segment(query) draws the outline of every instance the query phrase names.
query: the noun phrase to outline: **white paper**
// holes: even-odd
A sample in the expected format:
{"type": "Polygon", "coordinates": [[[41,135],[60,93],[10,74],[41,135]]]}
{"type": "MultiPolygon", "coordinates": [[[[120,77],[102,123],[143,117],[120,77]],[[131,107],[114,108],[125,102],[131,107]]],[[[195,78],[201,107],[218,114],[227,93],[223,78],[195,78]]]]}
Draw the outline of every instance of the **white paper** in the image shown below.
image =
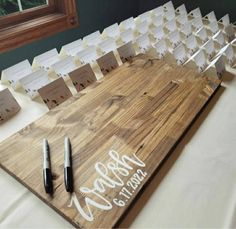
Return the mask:
{"type": "Polygon", "coordinates": [[[146,12],[141,14],[136,18],[141,22],[147,21],[149,24],[151,20],[151,12],[149,11],[146,12]]]}
{"type": "Polygon", "coordinates": [[[134,36],[133,31],[132,29],[130,29],[123,31],[120,35],[120,37],[122,41],[122,42],[127,43],[134,40],[134,36]]]}
{"type": "Polygon", "coordinates": [[[39,95],[38,92],[39,89],[50,83],[50,81],[48,77],[48,73],[43,69],[40,69],[28,75],[21,79],[20,78],[20,82],[24,89],[27,94],[33,99],[39,95]]]}
{"type": "Polygon", "coordinates": [[[28,60],[25,60],[21,62],[2,71],[2,73],[1,80],[4,82],[9,82],[13,89],[17,89],[20,86],[19,81],[19,80],[32,72],[32,69],[30,64],[28,60]]]}
{"type": "Polygon", "coordinates": [[[197,17],[195,18],[190,22],[192,22],[192,26],[196,29],[195,30],[201,29],[199,28],[203,27],[203,22],[201,17],[197,17]]]}
{"type": "Polygon", "coordinates": [[[225,28],[225,32],[227,36],[229,42],[233,41],[235,39],[235,35],[234,28],[232,24],[231,24],[226,27],[225,28]]]}
{"type": "Polygon", "coordinates": [[[187,53],[183,44],[178,45],[173,51],[173,54],[175,58],[178,65],[182,65],[187,61],[188,57],[187,58],[187,53]]]}
{"type": "Polygon", "coordinates": [[[76,54],[77,53],[82,50],[83,50],[84,46],[83,48],[83,42],[80,38],[79,40],[77,40],[68,44],[67,44],[63,46],[62,46],[61,50],[61,54],[63,51],[66,55],[75,56],[76,54]]]}
{"type": "Polygon", "coordinates": [[[226,43],[224,35],[222,31],[221,30],[219,31],[212,37],[214,41],[215,40],[220,46],[221,47],[223,47],[225,44],[226,43]]]}
{"type": "Polygon", "coordinates": [[[148,51],[150,49],[151,45],[148,33],[147,33],[145,34],[144,34],[138,37],[136,41],[137,44],[141,52],[144,53],[148,51]]]}
{"type": "Polygon", "coordinates": [[[152,14],[156,16],[162,15],[163,17],[164,13],[164,9],[163,6],[160,6],[158,7],[154,9],[153,8],[152,14]]]}
{"type": "Polygon", "coordinates": [[[60,59],[60,58],[58,53],[56,49],[57,48],[53,49],[42,54],[35,57],[34,59],[34,63],[35,63],[42,68],[46,70],[50,70],[51,66],[55,63],[61,60],[60,59]]]}
{"type": "Polygon", "coordinates": [[[226,15],[222,17],[219,21],[220,22],[225,26],[223,27],[226,27],[230,25],[230,21],[229,14],[226,14],[226,15]]]}
{"type": "Polygon", "coordinates": [[[138,23],[136,27],[137,31],[141,34],[144,34],[148,32],[149,28],[148,22],[146,21],[143,22],[139,24],[138,23]]]}
{"type": "Polygon", "coordinates": [[[99,31],[95,31],[97,32],[93,32],[93,33],[88,35],[83,38],[83,41],[89,46],[95,46],[99,43],[100,43],[102,39],[101,40],[101,35],[99,31]]]}
{"type": "Polygon", "coordinates": [[[120,23],[120,27],[121,27],[126,30],[130,29],[134,30],[136,25],[135,24],[134,18],[132,17],[129,18],[125,20],[120,23]]]}
{"type": "Polygon", "coordinates": [[[154,45],[159,59],[161,59],[167,54],[168,50],[168,49],[165,39],[162,39],[159,41],[154,45]]]}
{"type": "Polygon", "coordinates": [[[231,44],[228,44],[228,45],[224,53],[225,53],[226,58],[230,66],[232,66],[235,62],[236,59],[235,56],[234,50],[231,44]]]}
{"type": "Polygon", "coordinates": [[[151,33],[157,41],[158,41],[165,37],[165,35],[164,31],[162,27],[162,25],[156,28],[151,29],[151,33]]]}
{"type": "Polygon", "coordinates": [[[152,19],[152,24],[156,27],[162,26],[164,23],[164,17],[161,15],[157,15],[159,16],[154,16],[152,19]]]}
{"type": "Polygon", "coordinates": [[[75,63],[73,57],[70,56],[58,62],[53,65],[52,64],[52,69],[54,70],[58,77],[62,77],[65,78],[68,76],[68,73],[76,69],[77,68],[78,68],[75,63]]]}
{"type": "Polygon", "coordinates": [[[182,14],[178,16],[176,20],[182,25],[186,23],[188,23],[188,18],[186,14],[182,14]]]}
{"type": "Polygon", "coordinates": [[[98,57],[97,53],[96,48],[95,46],[89,46],[89,47],[77,53],[76,55],[79,59],[81,63],[82,64],[86,64],[95,62],[98,57]]]}
{"type": "Polygon", "coordinates": [[[214,57],[215,52],[214,41],[211,39],[209,39],[209,41],[205,43],[203,47],[206,52],[206,53],[208,57],[208,59],[212,59],[213,55],[214,57]]]}
{"type": "Polygon", "coordinates": [[[188,48],[190,56],[191,55],[193,55],[198,49],[199,48],[198,45],[196,38],[193,34],[191,35],[186,39],[186,43],[185,43],[187,48],[188,48]]]}
{"type": "Polygon", "coordinates": [[[132,59],[135,55],[136,54],[134,48],[132,44],[132,42],[129,42],[125,44],[118,48],[117,50],[123,63],[124,63],[132,59]]]}
{"type": "Polygon", "coordinates": [[[206,27],[201,27],[196,33],[196,34],[202,41],[204,43],[208,41],[208,37],[207,32],[205,28],[206,27]]]}
{"type": "Polygon", "coordinates": [[[165,14],[165,16],[166,20],[170,21],[174,19],[175,19],[175,11],[174,11],[170,10],[172,11],[167,11],[165,14]]]}
{"type": "Polygon", "coordinates": [[[98,44],[98,46],[101,50],[103,53],[104,54],[105,54],[111,51],[114,51],[116,48],[117,47],[116,44],[115,40],[112,38],[107,38],[107,39],[98,44]]]}
{"type": "Polygon", "coordinates": [[[194,57],[194,61],[197,67],[199,72],[203,72],[206,69],[207,65],[207,60],[204,54],[204,51],[203,50],[199,50],[194,57]]]}
{"type": "Polygon", "coordinates": [[[178,30],[176,30],[172,32],[168,35],[169,40],[172,44],[172,48],[175,48],[176,47],[181,43],[180,34],[178,30]]]}
{"type": "Polygon", "coordinates": [[[98,59],[97,58],[97,62],[104,76],[105,75],[107,74],[119,66],[117,61],[113,52],[110,52],[106,54],[98,59]]]}
{"type": "Polygon", "coordinates": [[[216,21],[212,21],[214,22],[211,22],[208,26],[212,33],[214,34],[218,32],[219,30],[218,22],[216,21]]]}
{"type": "Polygon", "coordinates": [[[103,33],[104,33],[108,36],[114,38],[115,38],[119,37],[120,33],[120,29],[118,25],[118,23],[116,23],[104,29],[103,33]]]}
{"type": "Polygon", "coordinates": [[[180,31],[187,37],[191,35],[192,33],[192,29],[191,22],[188,22],[180,26],[180,31]]]}
{"type": "Polygon", "coordinates": [[[163,5],[164,10],[169,11],[175,11],[174,5],[173,5],[172,1],[170,1],[168,2],[163,5]]]}
{"type": "Polygon", "coordinates": [[[210,64],[206,69],[205,71],[206,71],[211,68],[214,67],[215,67],[215,68],[217,72],[217,76],[220,77],[221,77],[223,73],[225,70],[225,65],[223,55],[221,55],[219,56],[213,60],[210,64]]]}
{"type": "Polygon", "coordinates": [[[168,29],[169,32],[171,32],[177,29],[177,27],[175,19],[171,19],[173,20],[167,22],[165,25],[166,29],[168,29]]]}
{"type": "Polygon", "coordinates": [[[213,22],[217,21],[216,16],[214,12],[215,11],[212,11],[204,17],[207,19],[208,19],[209,22],[213,22]]]}
{"type": "Polygon", "coordinates": [[[189,13],[192,17],[196,18],[201,17],[202,19],[202,16],[200,8],[199,7],[193,10],[189,13]]]}
{"type": "Polygon", "coordinates": [[[187,11],[185,5],[186,4],[184,4],[180,5],[177,9],[176,7],[176,12],[180,14],[181,15],[186,15],[187,17],[187,11]]]}

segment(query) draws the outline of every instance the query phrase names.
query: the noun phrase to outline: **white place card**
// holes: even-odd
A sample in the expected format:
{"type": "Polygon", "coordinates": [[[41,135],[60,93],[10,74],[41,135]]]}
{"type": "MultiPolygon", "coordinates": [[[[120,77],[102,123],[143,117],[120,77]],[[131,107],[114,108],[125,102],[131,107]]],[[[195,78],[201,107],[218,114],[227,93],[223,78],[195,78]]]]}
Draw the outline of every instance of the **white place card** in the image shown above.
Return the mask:
{"type": "Polygon", "coordinates": [[[77,68],[78,68],[74,61],[74,58],[72,56],[68,56],[70,57],[67,57],[56,63],[52,65],[52,69],[54,70],[58,77],[63,77],[65,79],[67,76],[68,78],[68,73],[76,69],[77,68]]]}
{"type": "Polygon", "coordinates": [[[29,74],[32,72],[32,69],[30,64],[28,60],[25,60],[21,62],[2,71],[2,75],[1,78],[2,82],[7,82],[11,85],[13,89],[17,89],[20,86],[19,81],[20,79],[29,74]]]}
{"type": "Polygon", "coordinates": [[[184,4],[180,5],[177,9],[176,7],[176,12],[181,15],[186,15],[187,17],[187,11],[185,5],[186,4],[184,4]]]}
{"type": "Polygon", "coordinates": [[[137,24],[136,28],[138,32],[138,33],[143,34],[147,33],[149,29],[149,25],[147,21],[144,21],[144,22],[137,24]]]}
{"type": "Polygon", "coordinates": [[[182,14],[178,16],[177,17],[176,19],[178,23],[182,25],[188,23],[188,18],[186,14],[182,14]]]}
{"type": "Polygon", "coordinates": [[[203,50],[199,50],[194,57],[194,61],[197,67],[199,72],[202,72],[206,69],[207,65],[207,60],[206,58],[203,50]]]}
{"type": "Polygon", "coordinates": [[[53,49],[48,51],[42,54],[35,57],[33,61],[33,65],[39,66],[39,67],[44,69],[48,71],[49,69],[50,71],[51,66],[55,63],[61,60],[60,59],[60,58],[56,48],[53,49]]]}
{"type": "Polygon", "coordinates": [[[127,29],[129,30],[126,30],[122,32],[121,31],[120,37],[123,43],[127,43],[134,40],[134,34],[132,29],[127,29]]]}
{"type": "Polygon", "coordinates": [[[173,5],[172,1],[169,1],[163,5],[164,10],[169,11],[175,11],[174,5],[173,5]]]}
{"type": "Polygon", "coordinates": [[[205,17],[209,22],[213,22],[217,21],[216,16],[214,12],[215,11],[211,11],[210,13],[205,16],[205,17]]]}
{"type": "Polygon", "coordinates": [[[59,78],[54,81],[39,89],[38,91],[45,104],[46,104],[49,109],[50,110],[59,105],[65,101],[69,98],[72,97],[72,93],[71,92],[65,83],[66,82],[62,79],[64,78],[59,78]]]}
{"type": "Polygon", "coordinates": [[[165,14],[165,18],[167,21],[171,21],[171,20],[175,19],[175,11],[174,11],[170,10],[172,11],[167,11],[165,14]]]}
{"type": "Polygon", "coordinates": [[[85,64],[91,63],[95,62],[98,57],[97,50],[96,52],[96,47],[94,46],[90,46],[85,49],[77,53],[76,55],[80,61],[82,65],[85,64]]]}
{"type": "Polygon", "coordinates": [[[209,60],[212,59],[215,54],[215,50],[214,41],[212,39],[208,39],[210,40],[206,42],[203,47],[206,53],[209,60]]]}
{"type": "Polygon", "coordinates": [[[186,39],[186,44],[185,42],[187,49],[188,47],[189,53],[191,56],[198,50],[198,47],[199,49],[198,44],[196,38],[193,34],[191,35],[186,39]]]}
{"type": "Polygon", "coordinates": [[[30,97],[32,99],[36,98],[39,94],[38,95],[38,90],[46,85],[50,83],[50,79],[49,81],[47,70],[46,72],[44,69],[40,69],[28,75],[21,79],[20,78],[20,82],[23,87],[25,91],[30,97]]]}
{"type": "Polygon", "coordinates": [[[196,31],[202,27],[203,27],[203,22],[201,17],[197,17],[193,19],[192,19],[191,23],[192,21],[192,25],[196,31]]]}
{"type": "Polygon", "coordinates": [[[214,22],[211,22],[208,26],[210,30],[213,34],[217,33],[219,30],[218,22],[216,21],[212,21],[214,22]]]}
{"type": "Polygon", "coordinates": [[[156,28],[152,28],[151,30],[151,33],[154,37],[156,40],[157,41],[158,41],[165,37],[165,35],[162,25],[156,28]]]}
{"type": "Polygon", "coordinates": [[[74,56],[80,51],[84,49],[83,45],[83,41],[80,39],[79,39],[75,41],[70,43],[63,46],[62,47],[60,53],[61,54],[63,55],[74,56]]]}
{"type": "Polygon", "coordinates": [[[187,23],[181,25],[180,27],[180,31],[187,37],[191,35],[192,33],[192,29],[191,22],[187,22],[187,23]]]}
{"type": "Polygon", "coordinates": [[[173,19],[169,21],[165,24],[165,28],[170,32],[171,32],[177,29],[177,25],[175,19],[173,19]]]}
{"type": "Polygon", "coordinates": [[[236,59],[235,55],[235,51],[232,45],[230,44],[229,43],[224,53],[226,57],[227,61],[230,66],[233,66],[235,63],[236,59]]]}
{"type": "Polygon", "coordinates": [[[97,81],[95,74],[92,69],[90,65],[91,64],[87,64],[69,73],[69,75],[73,84],[77,91],[78,92],[79,92],[84,89],[91,84],[96,81],[97,81]]]}
{"type": "Polygon", "coordinates": [[[125,20],[120,23],[120,27],[125,30],[131,29],[134,30],[136,26],[135,22],[133,17],[131,17],[125,20]]]}
{"type": "Polygon", "coordinates": [[[173,49],[178,46],[181,42],[180,34],[178,30],[174,30],[176,31],[171,32],[168,36],[169,41],[171,42],[172,46],[173,49]]]}
{"type": "Polygon", "coordinates": [[[232,24],[231,24],[226,27],[225,28],[225,33],[229,42],[231,42],[235,39],[235,35],[234,28],[232,24]]]}
{"type": "Polygon", "coordinates": [[[208,37],[207,32],[205,28],[206,27],[201,27],[196,33],[197,36],[199,37],[203,44],[207,42],[208,41],[208,37]]]}
{"type": "Polygon", "coordinates": [[[226,43],[224,35],[222,31],[221,30],[217,32],[212,38],[213,40],[217,42],[220,46],[221,47],[223,47],[226,43]]]}
{"type": "Polygon", "coordinates": [[[136,55],[135,50],[132,44],[132,42],[128,42],[128,43],[123,45],[117,49],[118,52],[121,59],[122,63],[124,63],[131,60],[135,55],[136,55]]]}
{"type": "Polygon", "coordinates": [[[220,79],[225,71],[225,65],[223,55],[221,55],[219,56],[212,61],[209,66],[208,66],[204,72],[208,72],[206,71],[212,72],[216,72],[216,74],[220,79]]]}
{"type": "Polygon", "coordinates": [[[140,36],[136,39],[136,42],[141,52],[141,53],[145,53],[151,48],[151,44],[150,39],[148,33],[144,34],[140,36]]]}
{"type": "Polygon", "coordinates": [[[118,23],[116,23],[104,29],[103,34],[104,34],[109,37],[114,38],[118,38],[120,35],[120,29],[118,25],[118,23]]]}
{"type": "Polygon", "coordinates": [[[147,21],[149,24],[151,21],[151,13],[152,12],[149,11],[145,12],[141,14],[137,17],[137,21],[138,20],[141,22],[147,21]]]}
{"type": "Polygon", "coordinates": [[[201,17],[202,19],[202,16],[200,8],[199,7],[195,9],[190,12],[189,15],[195,18],[201,17]]]}
{"type": "Polygon", "coordinates": [[[114,38],[108,37],[110,38],[108,38],[100,43],[99,42],[98,46],[103,53],[103,54],[116,50],[116,48],[117,46],[115,41],[114,38]]]}
{"type": "Polygon", "coordinates": [[[113,52],[109,52],[111,53],[108,53],[98,59],[97,58],[97,62],[103,74],[103,75],[107,75],[110,72],[115,69],[119,66],[117,61],[113,52]]]}
{"type": "Polygon", "coordinates": [[[156,27],[162,26],[164,23],[164,19],[163,15],[158,15],[156,16],[157,15],[153,16],[152,20],[152,24],[156,27]]]}
{"type": "Polygon", "coordinates": [[[219,21],[221,23],[222,23],[224,27],[226,27],[230,25],[230,19],[229,14],[226,14],[226,15],[222,17],[219,21]]]}
{"type": "Polygon", "coordinates": [[[10,89],[5,89],[1,91],[0,92],[0,124],[6,121],[16,114],[16,113],[20,111],[21,107],[20,106],[9,90],[10,89]]]}
{"type": "Polygon", "coordinates": [[[183,65],[188,59],[187,53],[185,48],[183,44],[178,45],[173,51],[173,54],[175,58],[178,65],[183,65]]]}
{"type": "Polygon", "coordinates": [[[157,53],[157,55],[159,59],[163,59],[164,57],[168,52],[168,48],[166,42],[166,40],[164,39],[162,39],[159,41],[154,45],[157,53]]]}
{"type": "Polygon", "coordinates": [[[101,36],[100,32],[98,31],[94,32],[93,33],[88,35],[83,38],[83,40],[86,44],[88,46],[95,46],[99,43],[100,43],[102,39],[101,36]]]}
{"type": "Polygon", "coordinates": [[[152,10],[152,14],[155,16],[157,16],[162,15],[163,17],[164,13],[164,9],[163,6],[160,6],[152,10]]]}

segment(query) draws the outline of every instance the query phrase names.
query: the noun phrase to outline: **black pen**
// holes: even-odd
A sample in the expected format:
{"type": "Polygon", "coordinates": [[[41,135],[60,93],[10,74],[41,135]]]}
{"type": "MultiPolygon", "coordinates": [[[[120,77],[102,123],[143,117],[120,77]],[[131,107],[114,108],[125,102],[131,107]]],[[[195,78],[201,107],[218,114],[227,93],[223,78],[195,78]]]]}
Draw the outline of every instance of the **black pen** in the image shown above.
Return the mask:
{"type": "Polygon", "coordinates": [[[53,191],[53,187],[52,178],[50,162],[50,151],[48,143],[49,142],[45,139],[43,139],[43,173],[44,185],[46,193],[51,194],[53,191]]]}
{"type": "Polygon", "coordinates": [[[67,136],[64,141],[65,150],[64,167],[64,179],[65,183],[66,191],[72,193],[73,191],[73,178],[72,161],[71,144],[69,139],[67,136]]]}

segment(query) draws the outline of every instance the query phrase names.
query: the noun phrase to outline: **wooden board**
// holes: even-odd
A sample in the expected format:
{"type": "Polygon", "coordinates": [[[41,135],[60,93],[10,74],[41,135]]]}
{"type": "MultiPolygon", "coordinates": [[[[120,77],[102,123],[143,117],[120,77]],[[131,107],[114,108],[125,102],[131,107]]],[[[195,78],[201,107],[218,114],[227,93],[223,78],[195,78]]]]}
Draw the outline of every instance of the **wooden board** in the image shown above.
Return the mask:
{"type": "Polygon", "coordinates": [[[136,199],[148,180],[158,168],[163,160],[172,149],[200,111],[220,85],[220,81],[216,79],[211,79],[197,73],[192,70],[169,65],[159,60],[151,59],[147,56],[142,55],[137,57],[130,63],[125,64],[106,76],[102,83],[95,84],[92,89],[86,88],[85,95],[79,94],[51,111],[41,118],[28,126],[0,144],[0,157],[1,167],[27,187],[35,194],[75,226],[82,228],[108,228],[117,226],[125,213],[136,199]],[[54,193],[53,197],[46,195],[43,185],[42,174],[42,138],[47,138],[50,144],[52,169],[54,176],[54,193]],[[70,136],[73,152],[74,183],[75,191],[72,195],[66,193],[64,186],[63,168],[64,158],[64,136],[70,136]]]}

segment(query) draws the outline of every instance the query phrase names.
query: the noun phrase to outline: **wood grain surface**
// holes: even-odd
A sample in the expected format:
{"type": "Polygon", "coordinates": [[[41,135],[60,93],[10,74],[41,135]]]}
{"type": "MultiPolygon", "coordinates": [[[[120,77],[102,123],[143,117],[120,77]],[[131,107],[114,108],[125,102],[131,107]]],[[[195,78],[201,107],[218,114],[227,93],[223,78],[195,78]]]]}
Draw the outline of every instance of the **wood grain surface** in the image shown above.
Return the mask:
{"type": "Polygon", "coordinates": [[[147,182],[158,168],[163,160],[170,152],[191,123],[220,85],[220,80],[207,77],[192,70],[181,67],[172,66],[160,60],[152,59],[145,55],[139,55],[107,75],[102,82],[93,84],[91,89],[87,89],[49,112],[37,121],[31,124],[0,144],[0,161],[1,167],[13,176],[47,204],[75,226],[81,228],[107,228],[116,227],[125,213],[132,205],[147,182]],[[45,194],[42,176],[42,138],[47,138],[50,144],[52,169],[54,176],[54,193],[52,197],[45,194]],[[74,193],[70,195],[65,191],[63,174],[64,152],[64,136],[70,137],[73,151],[74,193]]]}

